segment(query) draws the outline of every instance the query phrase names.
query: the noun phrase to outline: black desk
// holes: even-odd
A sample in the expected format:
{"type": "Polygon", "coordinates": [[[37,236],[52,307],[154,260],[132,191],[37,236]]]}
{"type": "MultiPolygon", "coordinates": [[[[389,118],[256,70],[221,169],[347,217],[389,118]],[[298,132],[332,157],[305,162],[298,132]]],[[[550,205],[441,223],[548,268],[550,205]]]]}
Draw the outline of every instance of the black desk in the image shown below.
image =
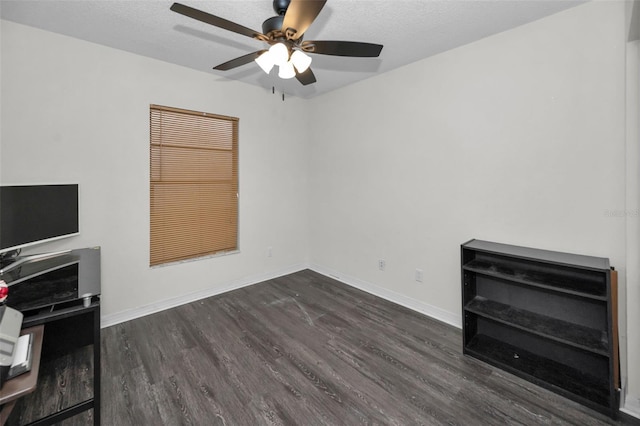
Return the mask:
{"type": "Polygon", "coordinates": [[[23,327],[45,326],[39,382],[34,392],[19,399],[7,422],[8,426],[24,425],[41,426],[54,424],[88,410],[93,409],[93,422],[96,426],[100,424],[100,302],[98,296],[92,296],[90,306],[85,307],[80,299],[36,311],[24,312],[23,327]],[[81,351],[80,356],[90,353],[87,365],[92,363],[93,383],[91,395],[87,395],[56,412],[38,412],[44,408],[42,402],[68,391],[74,385],[73,380],[80,376],[72,371],[68,372],[68,379],[60,380],[56,377],[60,371],[69,368],[68,357],[75,351],[81,351]],[[55,365],[58,360],[65,360],[63,368],[55,365]],[[68,388],[61,391],[54,388],[60,384],[68,388]]]}
{"type": "Polygon", "coordinates": [[[100,425],[100,274],[100,247],[92,247],[51,254],[43,258],[30,258],[18,259],[18,265],[3,273],[1,277],[11,287],[6,304],[23,313],[23,327],[45,326],[42,349],[42,356],[37,389],[32,393],[17,400],[15,407],[7,422],[8,426],[39,425],[50,425],[92,409],[94,425],[100,425]]]}

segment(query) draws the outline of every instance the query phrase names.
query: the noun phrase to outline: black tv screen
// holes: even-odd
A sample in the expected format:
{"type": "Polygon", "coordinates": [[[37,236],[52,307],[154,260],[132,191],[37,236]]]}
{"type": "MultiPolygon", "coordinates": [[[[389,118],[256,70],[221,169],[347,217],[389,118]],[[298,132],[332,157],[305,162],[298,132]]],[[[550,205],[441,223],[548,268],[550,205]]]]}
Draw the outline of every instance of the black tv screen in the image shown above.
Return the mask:
{"type": "Polygon", "coordinates": [[[64,184],[57,185],[0,186],[0,252],[12,250],[23,246],[77,234],[79,230],[78,203],[78,184],[64,184]]]}

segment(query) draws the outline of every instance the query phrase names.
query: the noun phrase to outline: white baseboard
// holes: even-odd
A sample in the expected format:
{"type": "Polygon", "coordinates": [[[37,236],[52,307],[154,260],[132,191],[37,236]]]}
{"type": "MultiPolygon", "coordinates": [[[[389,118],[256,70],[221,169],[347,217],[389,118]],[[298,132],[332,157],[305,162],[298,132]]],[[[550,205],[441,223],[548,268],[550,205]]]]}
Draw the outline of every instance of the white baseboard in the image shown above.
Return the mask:
{"type": "Polygon", "coordinates": [[[224,293],[230,291],[282,276],[297,272],[308,268],[307,264],[297,264],[276,271],[255,275],[228,282],[214,288],[199,291],[155,302],[150,304],[119,312],[102,316],[101,319],[101,328],[105,328],[117,324],[175,307],[188,303],[224,293]]]}
{"type": "Polygon", "coordinates": [[[101,316],[101,329],[114,325],[202,299],[213,296],[275,278],[308,269],[337,280],[345,284],[382,298],[461,329],[461,318],[456,314],[378,286],[362,280],[316,264],[298,264],[264,274],[255,275],[228,282],[214,288],[199,291],[159,301],[135,308],[101,316]]]}
{"type": "Polygon", "coordinates": [[[619,410],[624,413],[637,418],[640,419],[640,397],[633,395],[625,394],[622,406],[619,410]]]}
{"type": "Polygon", "coordinates": [[[453,313],[387,289],[345,274],[324,267],[316,264],[310,264],[309,269],[326,276],[337,280],[343,283],[387,300],[423,314],[458,328],[462,328],[461,319],[460,315],[453,313]]]}

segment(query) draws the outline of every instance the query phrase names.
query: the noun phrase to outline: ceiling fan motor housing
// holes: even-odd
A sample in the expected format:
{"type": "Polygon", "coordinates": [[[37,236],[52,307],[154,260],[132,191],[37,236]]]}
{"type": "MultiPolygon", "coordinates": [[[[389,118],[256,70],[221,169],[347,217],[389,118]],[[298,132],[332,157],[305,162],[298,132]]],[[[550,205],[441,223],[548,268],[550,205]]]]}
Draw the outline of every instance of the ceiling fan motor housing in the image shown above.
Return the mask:
{"type": "Polygon", "coordinates": [[[284,18],[283,14],[269,18],[263,22],[262,27],[263,34],[267,35],[274,31],[281,31],[284,18]]]}
{"type": "Polygon", "coordinates": [[[273,8],[276,13],[277,14],[283,17],[287,10],[290,3],[290,0],[273,0],[273,8]]]}

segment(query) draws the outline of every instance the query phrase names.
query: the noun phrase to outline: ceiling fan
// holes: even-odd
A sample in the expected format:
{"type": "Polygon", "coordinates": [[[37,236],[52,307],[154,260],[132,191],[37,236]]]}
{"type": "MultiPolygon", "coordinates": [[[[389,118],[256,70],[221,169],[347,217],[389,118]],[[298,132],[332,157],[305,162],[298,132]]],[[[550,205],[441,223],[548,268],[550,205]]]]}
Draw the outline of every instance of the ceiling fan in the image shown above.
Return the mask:
{"type": "Polygon", "coordinates": [[[268,43],[271,48],[256,51],[228,61],[212,69],[226,71],[254,61],[268,74],[276,64],[279,68],[279,77],[285,79],[294,77],[304,85],[316,83],[315,75],[309,67],[311,60],[307,53],[352,57],[378,57],[384,46],[377,44],[348,41],[303,41],[303,35],[319,14],[327,0],[273,0],[273,7],[277,15],[264,21],[262,25],[262,33],[208,13],[179,3],[174,3],[170,9],[175,12],[211,25],[268,43]]]}

